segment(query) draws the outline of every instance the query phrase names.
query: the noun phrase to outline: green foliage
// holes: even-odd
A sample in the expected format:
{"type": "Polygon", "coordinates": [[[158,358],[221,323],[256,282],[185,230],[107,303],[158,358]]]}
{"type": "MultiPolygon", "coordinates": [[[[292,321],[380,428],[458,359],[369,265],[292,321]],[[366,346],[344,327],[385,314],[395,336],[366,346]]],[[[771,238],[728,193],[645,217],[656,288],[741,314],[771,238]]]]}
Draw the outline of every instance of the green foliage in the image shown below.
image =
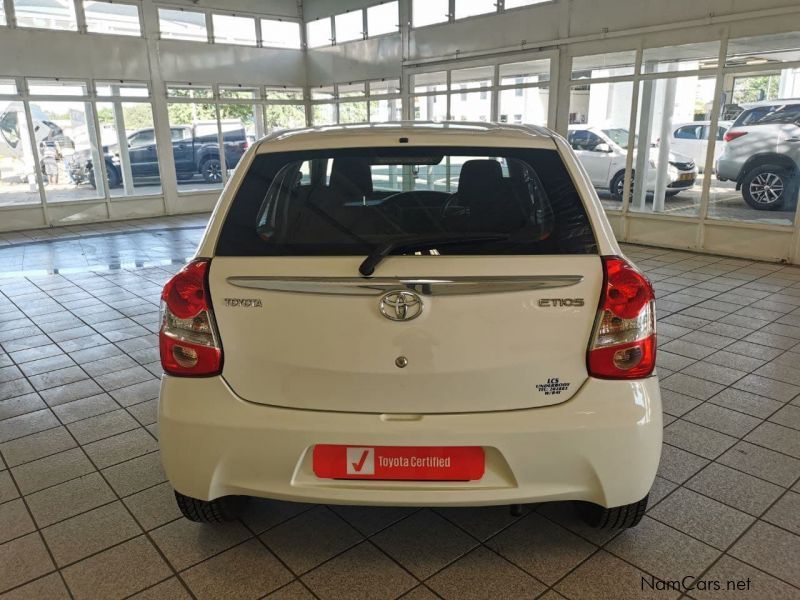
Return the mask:
{"type": "Polygon", "coordinates": [[[734,83],[733,102],[739,104],[764,100],[771,100],[777,98],[780,78],[779,74],[766,74],[761,76],[741,77],[736,78],[734,83]]]}

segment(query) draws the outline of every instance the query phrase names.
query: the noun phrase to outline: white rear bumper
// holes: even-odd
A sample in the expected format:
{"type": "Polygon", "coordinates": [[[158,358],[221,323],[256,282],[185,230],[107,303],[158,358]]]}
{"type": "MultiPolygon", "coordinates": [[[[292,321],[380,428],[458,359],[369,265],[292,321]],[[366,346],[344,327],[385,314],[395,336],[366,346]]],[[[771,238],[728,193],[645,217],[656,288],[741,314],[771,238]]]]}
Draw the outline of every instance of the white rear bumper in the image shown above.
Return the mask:
{"type": "Polygon", "coordinates": [[[656,473],[661,450],[662,432],[661,404],[657,377],[631,382],[589,379],[571,400],[554,406],[503,412],[407,416],[297,410],[250,403],[236,396],[221,377],[194,379],[163,376],[159,409],[159,431],[162,460],[169,480],[177,491],[200,500],[238,494],[294,501],[345,504],[435,506],[513,504],[557,500],[584,500],[611,507],[638,501],[648,493],[656,473]],[[337,444],[363,446],[483,446],[486,456],[486,471],[482,480],[467,482],[414,482],[321,480],[313,474],[311,456],[314,444],[337,444]]]}

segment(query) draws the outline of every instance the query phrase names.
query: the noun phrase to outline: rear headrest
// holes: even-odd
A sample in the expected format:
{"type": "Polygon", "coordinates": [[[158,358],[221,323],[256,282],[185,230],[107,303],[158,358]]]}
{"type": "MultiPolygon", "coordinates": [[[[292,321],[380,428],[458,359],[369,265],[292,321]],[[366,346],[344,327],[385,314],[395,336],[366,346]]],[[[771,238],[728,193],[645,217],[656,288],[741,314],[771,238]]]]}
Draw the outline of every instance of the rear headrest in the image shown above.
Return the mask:
{"type": "Polygon", "coordinates": [[[366,159],[357,157],[341,157],[334,159],[331,171],[329,187],[347,198],[358,199],[371,196],[373,191],[372,176],[369,163],[366,159]]]}
{"type": "Polygon", "coordinates": [[[489,159],[473,159],[465,162],[462,166],[459,178],[458,189],[459,195],[463,198],[465,194],[471,197],[476,193],[480,193],[486,191],[497,191],[499,187],[503,182],[503,178],[501,166],[498,161],[489,159]]]}

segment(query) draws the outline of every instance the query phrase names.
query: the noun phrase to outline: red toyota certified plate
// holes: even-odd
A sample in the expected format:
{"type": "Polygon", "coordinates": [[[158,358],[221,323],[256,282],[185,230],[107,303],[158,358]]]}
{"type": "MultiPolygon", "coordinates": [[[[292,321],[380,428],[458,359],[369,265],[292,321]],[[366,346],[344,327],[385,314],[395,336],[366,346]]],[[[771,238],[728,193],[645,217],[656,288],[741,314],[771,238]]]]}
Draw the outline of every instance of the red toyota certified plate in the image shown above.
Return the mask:
{"type": "Polygon", "coordinates": [[[316,476],[322,478],[424,481],[463,481],[480,479],[484,475],[485,461],[484,450],[480,447],[416,447],[380,446],[315,445],[313,452],[313,469],[316,476]]]}

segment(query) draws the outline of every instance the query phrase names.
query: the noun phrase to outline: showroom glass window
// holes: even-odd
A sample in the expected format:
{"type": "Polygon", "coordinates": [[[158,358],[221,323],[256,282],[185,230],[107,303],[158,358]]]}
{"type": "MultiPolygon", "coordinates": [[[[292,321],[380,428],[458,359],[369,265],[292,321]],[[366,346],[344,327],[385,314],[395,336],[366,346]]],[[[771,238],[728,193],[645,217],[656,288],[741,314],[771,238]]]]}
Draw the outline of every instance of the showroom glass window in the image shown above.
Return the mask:
{"type": "Polygon", "coordinates": [[[367,10],[367,32],[369,37],[391,33],[399,31],[399,6],[397,1],[387,2],[368,7],[367,10]]]}
{"type": "Polygon", "coordinates": [[[493,0],[455,0],[455,18],[460,19],[472,16],[496,12],[497,10],[497,3],[493,0]]]}
{"type": "Polygon", "coordinates": [[[256,36],[255,19],[251,17],[217,14],[212,14],[212,20],[215,43],[221,43],[250,46],[256,46],[256,36]]]}
{"type": "Polygon", "coordinates": [[[313,125],[328,125],[337,123],[337,108],[334,101],[336,97],[336,89],[334,85],[323,85],[311,89],[312,111],[312,121],[313,125]]]}
{"type": "Polygon", "coordinates": [[[331,18],[323,18],[306,23],[306,28],[307,44],[309,48],[323,47],[331,44],[332,40],[331,18]]]}
{"type": "Polygon", "coordinates": [[[535,60],[505,64],[499,65],[499,122],[547,126],[548,116],[550,67],[550,59],[539,59],[535,60]]]}
{"type": "Polygon", "coordinates": [[[281,86],[267,86],[265,92],[266,101],[265,110],[265,125],[266,133],[282,129],[300,128],[306,126],[305,107],[303,103],[303,88],[297,88],[281,86]]]}
{"type": "Polygon", "coordinates": [[[606,211],[618,211],[622,209],[625,190],[626,165],[631,148],[629,133],[633,92],[636,52],[632,50],[573,57],[571,67],[572,83],[570,89],[568,139],[596,189],[606,211]],[[588,144],[585,140],[598,140],[597,144],[588,144]]]}
{"type": "Polygon", "coordinates": [[[45,198],[48,203],[71,202],[105,198],[106,183],[102,177],[93,175],[95,169],[100,166],[104,159],[94,118],[94,108],[89,96],[86,82],[58,80],[28,79],[27,83],[30,96],[30,110],[36,133],[36,145],[34,149],[45,184],[45,198]]]}
{"type": "Polygon", "coordinates": [[[301,49],[300,25],[295,22],[261,18],[261,28],[262,46],[267,47],[297,49],[301,49]]]}
{"type": "Polygon", "coordinates": [[[364,99],[366,92],[366,82],[351,82],[347,83],[338,84],[338,98],[347,100],[339,103],[338,112],[338,122],[343,124],[350,123],[362,123],[368,121],[368,112],[367,103],[364,99]],[[360,100],[352,101],[355,98],[360,98],[360,100]]]}
{"type": "Polygon", "coordinates": [[[208,34],[206,24],[206,13],[176,9],[158,8],[159,19],[160,37],[163,39],[171,39],[204,42],[208,42],[208,34]]]}
{"type": "Polygon", "coordinates": [[[449,19],[449,0],[412,0],[412,26],[416,28],[439,23],[447,22],[449,19]]]}
{"type": "Polygon", "coordinates": [[[368,93],[370,97],[369,106],[369,118],[370,122],[398,121],[402,119],[402,103],[400,95],[400,83],[398,79],[384,79],[368,82],[368,93]]]}
{"type": "Polygon", "coordinates": [[[443,71],[411,75],[411,87],[413,94],[412,101],[413,105],[412,120],[447,120],[448,111],[447,83],[447,72],[443,71]]]}
{"type": "Polygon", "coordinates": [[[120,82],[96,82],[98,100],[96,105],[108,187],[111,198],[161,194],[161,182],[158,147],[155,137],[155,127],[148,85],[144,83],[120,82]]]}
{"type": "Polygon", "coordinates": [[[133,36],[141,36],[141,29],[138,5],[113,2],[100,2],[93,0],[84,0],[83,5],[87,28],[87,32],[94,33],[133,36]]]}
{"type": "Polygon", "coordinates": [[[0,26],[6,26],[7,24],[4,5],[3,3],[0,3],[0,26]]]}
{"type": "Polygon", "coordinates": [[[458,93],[451,93],[449,98],[450,104],[449,112],[451,120],[470,121],[482,121],[487,122],[491,120],[491,90],[495,67],[489,66],[450,71],[450,91],[458,90],[458,93]]]}
{"type": "Polygon", "coordinates": [[[72,1],[54,2],[47,0],[13,0],[17,26],[61,30],[77,31],[77,23],[74,5],[72,1]]]}
{"type": "MultiPolygon", "coordinates": [[[[37,168],[39,162],[31,144],[31,131],[29,127],[24,104],[17,96],[17,86],[14,79],[0,78],[0,104],[3,108],[0,112],[0,171],[3,175],[0,179],[0,207],[7,207],[37,204],[41,202],[37,177],[41,170],[37,168]]],[[[44,140],[51,132],[50,128],[40,128],[36,133],[36,140],[44,140]]],[[[33,119],[33,127],[35,128],[40,119],[33,119]]],[[[37,117],[42,117],[37,108],[37,117]]]]}
{"type": "Polygon", "coordinates": [[[353,11],[348,13],[339,14],[334,17],[334,21],[336,34],[336,42],[340,43],[359,39],[363,39],[363,11],[353,11]]]}
{"type": "Polygon", "coordinates": [[[553,0],[504,0],[504,9],[510,9],[538,4],[553,2],[553,0]]]}

